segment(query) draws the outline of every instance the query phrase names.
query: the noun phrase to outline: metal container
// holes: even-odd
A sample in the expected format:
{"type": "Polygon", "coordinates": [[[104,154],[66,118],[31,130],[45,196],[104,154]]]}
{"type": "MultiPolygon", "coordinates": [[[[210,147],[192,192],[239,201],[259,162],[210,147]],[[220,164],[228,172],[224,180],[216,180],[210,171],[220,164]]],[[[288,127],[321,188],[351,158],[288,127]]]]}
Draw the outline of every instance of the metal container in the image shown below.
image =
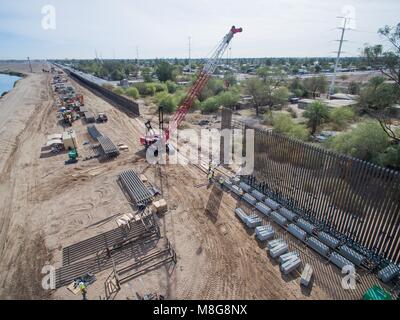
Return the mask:
{"type": "Polygon", "coordinates": [[[329,247],[317,239],[313,237],[311,237],[307,239],[307,244],[313,249],[319,253],[324,256],[327,256],[329,252],[329,247]]]}
{"type": "Polygon", "coordinates": [[[285,253],[288,251],[288,247],[287,244],[283,243],[281,243],[270,250],[269,252],[272,258],[276,258],[285,253]]]}
{"type": "Polygon", "coordinates": [[[298,257],[297,259],[291,260],[288,261],[281,266],[281,269],[282,273],[286,275],[297,269],[301,264],[301,261],[298,257]]]}
{"type": "Polygon", "coordinates": [[[245,191],[246,192],[250,192],[252,188],[250,188],[252,187],[243,182],[240,182],[239,187],[245,191]]]}
{"type": "Polygon", "coordinates": [[[280,208],[280,205],[275,201],[272,199],[269,198],[265,199],[265,204],[270,208],[273,210],[276,210],[280,208]]]}
{"type": "Polygon", "coordinates": [[[262,202],[258,202],[256,205],[256,209],[257,209],[263,214],[267,216],[271,216],[270,215],[272,211],[270,208],[263,203],[262,202]]]}
{"type": "Polygon", "coordinates": [[[329,260],[338,267],[342,270],[344,266],[350,266],[354,268],[355,268],[354,264],[350,261],[345,258],[339,254],[335,252],[334,251],[331,255],[329,260]]]}
{"type": "Polygon", "coordinates": [[[257,201],[254,197],[247,193],[245,195],[244,193],[243,200],[244,200],[248,203],[252,205],[256,205],[257,201]]]}
{"type": "Polygon", "coordinates": [[[257,190],[253,190],[251,193],[253,197],[254,197],[259,201],[264,201],[264,200],[266,196],[257,190]]]}
{"type": "Polygon", "coordinates": [[[299,227],[307,232],[307,233],[312,234],[315,228],[315,226],[305,220],[301,218],[299,219],[298,219],[296,223],[299,227]]]}
{"type": "Polygon", "coordinates": [[[282,226],[285,226],[287,223],[287,219],[276,212],[272,212],[271,215],[271,219],[275,221],[277,223],[282,226]]]}
{"type": "Polygon", "coordinates": [[[340,243],[340,241],[332,236],[324,232],[319,232],[318,235],[319,240],[333,249],[336,249],[340,243]]]}
{"type": "Polygon", "coordinates": [[[367,259],[364,256],[356,252],[347,246],[341,246],[340,249],[339,248],[341,254],[346,258],[358,266],[359,266],[367,259]]]}
{"type": "Polygon", "coordinates": [[[304,241],[307,235],[307,233],[296,225],[294,224],[290,224],[288,227],[288,232],[290,233],[297,238],[303,241],[304,241]]]}
{"type": "Polygon", "coordinates": [[[385,283],[389,282],[399,274],[400,274],[400,267],[396,265],[392,264],[389,264],[389,265],[378,272],[378,278],[384,282],[385,283]]]}
{"type": "Polygon", "coordinates": [[[293,220],[298,216],[295,213],[283,207],[278,210],[278,211],[280,214],[286,218],[291,221],[295,221],[293,220]]]}

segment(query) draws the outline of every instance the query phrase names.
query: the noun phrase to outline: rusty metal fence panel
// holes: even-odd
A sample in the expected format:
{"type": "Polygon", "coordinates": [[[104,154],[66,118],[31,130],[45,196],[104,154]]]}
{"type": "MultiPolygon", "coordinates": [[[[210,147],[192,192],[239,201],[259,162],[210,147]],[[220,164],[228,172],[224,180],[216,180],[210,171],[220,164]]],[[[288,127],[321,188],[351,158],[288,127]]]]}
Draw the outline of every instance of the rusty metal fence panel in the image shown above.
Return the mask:
{"type": "Polygon", "coordinates": [[[133,113],[136,116],[140,116],[139,105],[135,102],[127,98],[117,94],[110,90],[88,80],[75,73],[70,70],[64,69],[70,76],[76,80],[81,84],[94,93],[100,96],[105,99],[113,105],[120,108],[133,113]]]}
{"type": "Polygon", "coordinates": [[[356,159],[338,154],[261,129],[255,129],[255,166],[253,175],[244,179],[257,189],[273,197],[311,222],[317,225],[319,229],[330,233],[357,248],[359,252],[366,252],[369,256],[389,260],[396,263],[400,263],[400,173],[356,159]]]}

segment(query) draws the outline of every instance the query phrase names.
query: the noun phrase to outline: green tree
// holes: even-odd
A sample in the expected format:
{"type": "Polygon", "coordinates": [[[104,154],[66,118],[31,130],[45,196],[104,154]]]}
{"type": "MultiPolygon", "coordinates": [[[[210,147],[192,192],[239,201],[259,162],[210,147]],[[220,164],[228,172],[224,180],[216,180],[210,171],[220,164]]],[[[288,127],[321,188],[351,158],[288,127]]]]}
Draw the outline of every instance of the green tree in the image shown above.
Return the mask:
{"type": "Polygon", "coordinates": [[[224,76],[224,80],[228,85],[230,87],[235,86],[237,83],[236,77],[233,73],[229,72],[227,72],[227,74],[226,72],[224,76]]]}
{"type": "Polygon", "coordinates": [[[291,82],[289,87],[292,92],[293,93],[298,97],[300,98],[304,96],[305,90],[302,80],[300,78],[296,77],[291,82]]]}
{"type": "Polygon", "coordinates": [[[110,77],[111,75],[111,80],[115,81],[119,81],[123,79],[124,79],[125,75],[124,74],[121,70],[115,70],[111,73],[110,77]]]}
{"type": "Polygon", "coordinates": [[[162,108],[165,113],[171,113],[175,111],[177,105],[176,104],[172,95],[168,94],[164,94],[161,98],[158,104],[158,106],[162,108]]]}
{"type": "Polygon", "coordinates": [[[341,107],[343,108],[336,108],[331,111],[329,115],[329,117],[334,126],[334,129],[339,130],[344,130],[347,125],[354,117],[355,115],[354,111],[350,108],[346,107],[341,107]]]}
{"type": "Polygon", "coordinates": [[[227,108],[231,108],[236,106],[238,102],[240,97],[238,93],[231,91],[228,91],[220,93],[216,98],[220,106],[223,106],[227,108]]]}
{"type": "Polygon", "coordinates": [[[141,73],[144,80],[144,81],[148,83],[148,82],[152,82],[152,72],[150,68],[149,67],[145,67],[145,69],[144,67],[141,73]]]}
{"type": "Polygon", "coordinates": [[[268,99],[268,94],[266,86],[263,82],[262,80],[255,78],[251,78],[246,80],[245,85],[245,92],[249,95],[253,97],[254,104],[256,109],[256,113],[258,117],[259,114],[259,107],[264,105],[267,103],[268,99]]]}
{"type": "Polygon", "coordinates": [[[364,54],[368,62],[377,66],[379,66],[381,73],[396,83],[397,86],[400,86],[400,72],[399,74],[400,66],[400,23],[395,26],[386,26],[378,30],[378,34],[379,34],[392,46],[385,52],[382,45],[368,46],[364,48],[364,54]]]}
{"type": "Polygon", "coordinates": [[[156,74],[160,82],[165,82],[169,80],[174,80],[174,66],[169,63],[165,61],[161,61],[157,66],[156,70],[156,74]]]}
{"type": "Polygon", "coordinates": [[[215,97],[211,97],[206,100],[202,102],[200,107],[202,111],[202,113],[211,113],[215,112],[219,109],[220,105],[218,99],[215,97]]]}
{"type": "Polygon", "coordinates": [[[369,82],[367,86],[361,91],[358,105],[360,113],[365,113],[378,120],[382,128],[386,133],[390,137],[400,143],[400,136],[395,133],[391,126],[391,119],[390,115],[391,107],[398,101],[399,97],[398,88],[393,84],[385,82],[385,78],[381,77],[373,77],[369,82]]]}
{"type": "Polygon", "coordinates": [[[277,87],[281,85],[286,79],[287,75],[285,71],[280,67],[269,67],[265,66],[257,69],[257,75],[262,79],[265,84],[268,84],[273,87],[277,87]]]}
{"type": "Polygon", "coordinates": [[[326,142],[327,147],[341,153],[364,160],[373,162],[378,164],[382,164],[382,153],[389,147],[389,138],[382,129],[377,121],[367,120],[366,121],[359,123],[357,127],[348,132],[340,134],[330,139],[326,142]]]}
{"type": "Polygon", "coordinates": [[[280,105],[283,106],[287,104],[290,96],[290,92],[289,91],[286,87],[282,86],[283,87],[279,87],[272,91],[271,96],[271,102],[272,106],[276,105],[280,105]]]}
{"type": "Polygon", "coordinates": [[[304,80],[304,86],[309,96],[310,96],[314,98],[317,96],[317,93],[326,93],[328,88],[328,82],[325,76],[323,75],[319,75],[321,76],[308,78],[304,80]]]}
{"type": "Polygon", "coordinates": [[[223,80],[220,79],[210,78],[206,86],[202,91],[199,96],[199,99],[201,102],[206,100],[211,97],[218,95],[220,92],[224,91],[224,84],[223,80]]]}
{"type": "Polygon", "coordinates": [[[400,23],[395,26],[386,26],[378,30],[378,34],[382,36],[390,45],[385,52],[382,45],[368,46],[364,48],[364,55],[370,65],[378,66],[382,74],[387,78],[393,81],[393,85],[394,89],[382,84],[374,89],[368,88],[372,91],[369,93],[364,93],[369,96],[369,99],[374,100],[378,102],[379,97],[384,99],[384,103],[379,103],[373,108],[371,104],[361,105],[362,99],[360,102],[361,107],[371,116],[379,121],[380,124],[385,133],[399,144],[400,144],[400,135],[395,132],[391,126],[391,120],[389,114],[390,107],[387,103],[392,103],[400,100],[400,23]],[[371,97],[376,93],[376,98],[371,97]]]}
{"type": "Polygon", "coordinates": [[[140,98],[139,97],[139,92],[136,87],[132,87],[128,88],[125,92],[126,95],[133,98],[134,99],[140,98]]]}
{"type": "Polygon", "coordinates": [[[321,102],[319,101],[315,101],[317,102],[312,103],[306,110],[303,115],[308,119],[308,125],[311,129],[311,134],[313,135],[316,131],[318,127],[329,119],[329,110],[327,106],[321,102]]]}

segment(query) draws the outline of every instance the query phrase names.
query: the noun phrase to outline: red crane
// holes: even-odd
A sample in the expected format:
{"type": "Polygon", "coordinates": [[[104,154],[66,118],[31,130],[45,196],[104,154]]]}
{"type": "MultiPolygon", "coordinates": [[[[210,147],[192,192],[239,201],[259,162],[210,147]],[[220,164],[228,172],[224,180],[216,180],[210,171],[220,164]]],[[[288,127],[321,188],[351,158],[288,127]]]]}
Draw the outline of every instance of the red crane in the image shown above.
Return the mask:
{"type": "MultiPolygon", "coordinates": [[[[177,110],[170,120],[169,123],[168,129],[163,130],[161,117],[160,120],[160,128],[163,132],[162,133],[166,144],[170,138],[180,125],[184,119],[196,99],[207,84],[208,81],[214,72],[220,60],[224,54],[235,34],[243,31],[242,28],[236,28],[234,25],[225,36],[211,56],[206,62],[203,68],[198,75],[197,79],[188,92],[181,106],[177,110]]],[[[150,121],[146,123],[147,132],[145,136],[140,137],[140,143],[147,148],[159,140],[160,136],[156,134],[151,126],[150,121]]]]}

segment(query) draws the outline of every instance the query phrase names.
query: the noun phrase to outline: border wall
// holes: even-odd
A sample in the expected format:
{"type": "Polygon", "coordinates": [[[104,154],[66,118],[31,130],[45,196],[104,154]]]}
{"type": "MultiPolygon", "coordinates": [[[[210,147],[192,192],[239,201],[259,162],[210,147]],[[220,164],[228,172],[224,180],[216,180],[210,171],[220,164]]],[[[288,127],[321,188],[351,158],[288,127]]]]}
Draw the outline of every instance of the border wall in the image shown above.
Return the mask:
{"type": "MultiPolygon", "coordinates": [[[[264,129],[249,127],[242,123],[238,125],[237,121],[232,120],[232,110],[223,110],[221,122],[221,128],[231,128],[254,129],[254,171],[251,176],[241,177],[252,187],[269,196],[314,224],[320,229],[331,234],[369,258],[376,265],[388,260],[400,264],[400,173],[374,164],[326,150],[264,129]]],[[[247,150],[243,139],[243,150],[247,150]]],[[[226,142],[221,140],[221,145],[226,142]]]]}
{"type": "Polygon", "coordinates": [[[378,260],[383,258],[396,263],[400,263],[400,173],[363,161],[332,152],[265,130],[255,129],[255,166],[253,175],[245,178],[249,184],[263,192],[268,193],[281,203],[297,212],[315,224],[322,230],[329,232],[368,256],[378,260]]]}
{"type": "Polygon", "coordinates": [[[88,80],[68,69],[63,68],[69,75],[95,94],[100,96],[118,108],[122,108],[126,111],[133,113],[136,116],[140,116],[139,105],[135,102],[129,99],[119,95],[103,87],[88,80]]]}

